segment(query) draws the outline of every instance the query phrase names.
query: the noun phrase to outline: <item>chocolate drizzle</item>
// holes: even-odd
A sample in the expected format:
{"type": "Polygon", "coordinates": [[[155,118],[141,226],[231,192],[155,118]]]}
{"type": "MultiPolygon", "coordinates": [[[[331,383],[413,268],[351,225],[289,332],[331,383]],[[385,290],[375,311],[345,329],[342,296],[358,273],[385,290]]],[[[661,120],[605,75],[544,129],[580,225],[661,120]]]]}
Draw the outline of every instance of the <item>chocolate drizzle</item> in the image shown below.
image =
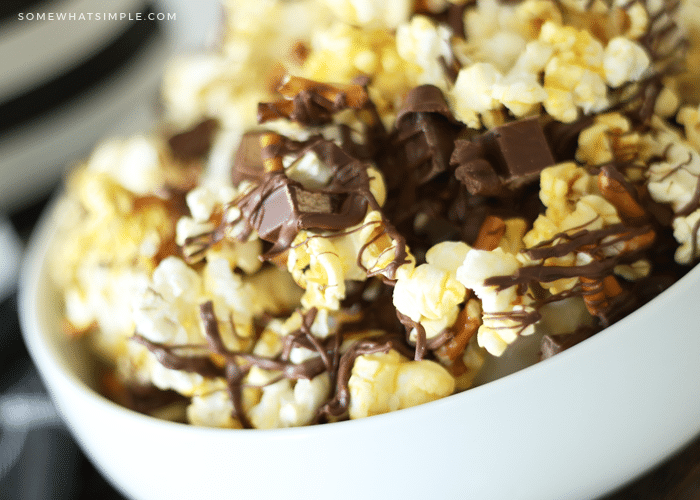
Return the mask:
{"type": "MultiPolygon", "coordinates": [[[[241,212],[245,228],[239,237],[244,241],[254,229],[260,238],[273,243],[273,247],[262,258],[270,259],[288,250],[300,230],[333,231],[345,231],[362,222],[368,209],[380,211],[380,207],[369,188],[370,180],[366,163],[352,157],[332,141],[316,138],[301,152],[314,152],[321,161],[333,170],[331,183],[323,189],[307,189],[300,183],[289,178],[283,170],[266,172],[260,184],[235,202],[241,212]]],[[[371,275],[386,270],[391,279],[397,268],[406,262],[406,251],[404,239],[393,227],[389,221],[383,220],[383,233],[377,235],[375,239],[386,233],[396,241],[395,257],[387,269],[375,270],[371,275]]],[[[267,157],[282,159],[274,153],[267,157]]],[[[364,244],[363,251],[372,242],[364,244]]]]}
{"type": "Polygon", "coordinates": [[[336,388],[334,397],[319,409],[319,418],[326,417],[340,418],[346,416],[350,403],[349,382],[352,368],[357,357],[363,355],[388,352],[393,346],[392,341],[381,342],[374,340],[361,340],[356,342],[340,357],[336,379],[336,388]]]}
{"type": "MultiPolygon", "coordinates": [[[[359,356],[395,350],[416,360],[430,359],[456,339],[458,328],[448,329],[428,340],[424,326],[395,309],[390,299],[397,269],[408,261],[408,246],[420,265],[428,248],[444,240],[456,240],[480,247],[478,235],[485,222],[500,219],[501,225],[492,234],[489,251],[507,231],[503,219],[519,216],[529,228],[544,208],[538,197],[540,171],[558,162],[574,161],[579,133],[594,122],[590,116],[567,125],[539,117],[513,120],[480,134],[456,120],[440,88],[423,84],[410,90],[398,110],[393,128],[386,131],[368,91],[369,80],[365,78],[346,84],[330,84],[289,76],[278,89],[283,99],[258,105],[259,124],[282,119],[308,128],[307,140],[299,141],[264,130],[246,133],[237,152],[231,174],[234,185],[249,181],[254,186],[231,204],[239,209],[241,217],[233,222],[216,213],[213,232],[191,238],[186,244],[198,246],[192,257],[200,257],[208,247],[229,236],[228,229],[244,227],[235,237],[245,241],[254,233],[270,245],[261,258],[279,263],[286,252],[307,241],[296,241],[301,231],[308,231],[308,238],[334,238],[375,225],[374,233],[359,249],[356,263],[367,274],[367,283],[348,283],[346,288],[359,294],[345,299],[343,307],[357,312],[358,321],[342,323],[325,339],[317,339],[311,332],[317,309],[303,311],[300,329],[285,335],[281,352],[272,358],[227,349],[222,341],[211,301],[199,307],[207,346],[170,346],[154,343],[136,334],[134,340],[146,346],[165,367],[225,379],[235,415],[244,427],[250,427],[243,404],[244,379],[253,366],[278,373],[272,381],[309,379],[327,372],[335,389],[318,413],[315,423],[347,417],[350,401],[349,382],[354,362],[359,356]],[[312,186],[288,176],[289,165],[311,154],[332,172],[326,184],[312,186]],[[374,242],[389,237],[394,254],[384,269],[366,268],[362,256],[374,242]],[[370,190],[370,167],[380,169],[388,190],[386,203],[381,207],[370,190]],[[301,347],[313,351],[314,357],[297,365],[290,361],[292,349],[301,347]],[[334,123],[338,112],[355,112],[354,128],[334,123]],[[369,210],[378,212],[380,220],[362,224],[369,210]],[[324,138],[325,126],[334,126],[335,141],[324,138]],[[377,298],[365,300],[364,293],[378,285],[377,298]],[[369,338],[364,335],[375,328],[386,333],[369,338]],[[357,333],[362,338],[340,350],[357,333]]],[[[559,345],[548,337],[548,356],[614,322],[646,299],[633,294],[629,284],[615,276],[615,267],[647,259],[655,266],[662,261],[652,244],[661,232],[648,197],[621,173],[622,166],[613,163],[596,167],[603,196],[618,209],[622,222],[599,230],[574,229],[522,251],[533,263],[517,270],[513,275],[488,278],[484,284],[501,290],[515,285],[521,295],[536,296],[534,310],[484,314],[483,319],[515,324],[507,327],[521,333],[540,319],[539,307],[548,302],[579,295],[599,322],[592,330],[580,331],[559,345]],[[566,278],[580,278],[572,289],[554,296],[539,285],[566,278]],[[544,261],[573,253],[587,256],[586,263],[572,266],[548,265],[544,261]],[[629,203],[626,209],[615,202],[623,199],[629,203]]],[[[676,50],[684,46],[669,15],[677,6],[670,4],[651,18],[649,30],[640,40],[655,62],[654,73],[634,87],[619,89],[617,106],[639,129],[648,126],[662,86],[662,75],[675,70],[676,50]]],[[[454,35],[464,37],[464,6],[452,5],[435,19],[455,19],[454,35]]],[[[658,273],[640,281],[649,297],[663,289],[674,279],[658,273]]],[[[204,139],[194,145],[184,157],[202,155],[204,139]]],[[[685,209],[696,208],[700,201],[700,181],[695,196],[685,209]]],[[[170,140],[180,145],[197,134],[170,140]]],[[[458,358],[469,338],[459,341],[458,358]]],[[[448,77],[455,68],[443,61],[448,77]]]]}
{"type": "Polygon", "coordinates": [[[314,308],[304,315],[301,328],[289,334],[285,340],[285,347],[282,354],[274,358],[256,355],[248,352],[232,351],[225,346],[221,337],[212,301],[208,301],[200,305],[200,315],[207,345],[181,345],[171,346],[151,341],[136,333],[131,339],[146,347],[165,368],[199,374],[206,378],[225,378],[234,409],[233,415],[245,429],[252,427],[245,413],[242,394],[243,380],[253,366],[268,370],[280,372],[278,380],[285,378],[290,380],[311,379],[325,371],[335,371],[338,362],[336,358],[339,351],[338,339],[331,339],[331,346],[324,346],[310,334],[310,327],[317,312],[314,308]],[[310,348],[317,351],[320,355],[298,364],[289,361],[289,351],[297,345],[310,348]],[[213,361],[212,355],[216,355],[226,363],[223,368],[213,361]]]}
{"type": "MultiPolygon", "coordinates": [[[[303,314],[301,327],[283,337],[283,347],[281,353],[273,357],[260,356],[247,352],[229,350],[224,344],[219,331],[218,320],[214,312],[212,301],[200,304],[200,313],[206,345],[169,345],[153,342],[139,334],[133,334],[132,340],[145,346],[165,368],[199,374],[206,378],[222,378],[226,380],[228,391],[234,408],[233,415],[244,428],[253,428],[244,410],[243,398],[244,378],[253,366],[280,374],[269,383],[284,379],[292,380],[311,379],[325,372],[336,382],[333,396],[319,409],[316,424],[328,417],[339,418],[346,417],[350,400],[348,384],[355,359],[361,355],[384,352],[395,349],[404,355],[408,354],[406,346],[398,334],[387,334],[374,338],[355,341],[345,352],[341,353],[341,344],[346,331],[350,334],[358,324],[352,323],[338,329],[335,334],[324,340],[317,339],[310,331],[317,312],[314,307],[303,314]],[[290,361],[291,349],[301,347],[317,352],[317,356],[297,364],[290,361]],[[223,360],[223,367],[213,361],[215,356],[223,360]]],[[[449,339],[450,335],[443,335],[430,347],[437,348],[449,339]]]]}

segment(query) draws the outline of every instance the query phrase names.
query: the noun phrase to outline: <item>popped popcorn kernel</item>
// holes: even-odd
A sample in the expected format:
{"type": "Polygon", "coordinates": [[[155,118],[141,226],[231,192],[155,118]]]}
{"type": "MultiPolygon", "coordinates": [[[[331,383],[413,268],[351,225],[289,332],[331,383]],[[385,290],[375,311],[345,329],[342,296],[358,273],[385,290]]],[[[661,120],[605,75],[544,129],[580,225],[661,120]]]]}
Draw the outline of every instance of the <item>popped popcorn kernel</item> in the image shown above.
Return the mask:
{"type": "Polygon", "coordinates": [[[650,65],[650,60],[648,55],[641,46],[629,39],[624,37],[616,37],[609,41],[605,48],[603,65],[607,84],[614,88],[616,88],[627,82],[634,82],[639,80],[650,65]]]}
{"type": "Polygon", "coordinates": [[[503,76],[491,63],[476,63],[461,70],[453,87],[448,95],[455,109],[455,116],[470,127],[476,129],[481,128],[481,122],[478,115],[494,109],[500,104],[492,95],[491,89],[502,80],[503,76]]]}
{"type": "Polygon", "coordinates": [[[322,374],[310,380],[299,380],[294,383],[288,380],[281,380],[273,384],[263,387],[260,402],[250,409],[250,417],[255,428],[266,429],[303,426],[310,423],[319,407],[327,399],[327,395],[330,388],[330,382],[327,374],[322,374]]]}
{"type": "Polygon", "coordinates": [[[365,355],[356,358],[349,384],[351,395],[350,418],[355,419],[385,413],[415,406],[445,397],[454,391],[454,378],[439,364],[428,360],[418,361],[409,361],[393,350],[385,354],[381,353],[365,355]]]}
{"type": "Polygon", "coordinates": [[[642,154],[643,144],[642,139],[639,133],[631,130],[631,125],[628,119],[617,113],[606,113],[595,117],[594,124],[582,131],[579,137],[579,146],[576,153],[577,160],[592,166],[602,165],[614,161],[622,163],[627,163],[636,159],[642,154]]]}
{"type": "Polygon", "coordinates": [[[165,174],[161,166],[158,148],[154,143],[142,135],[124,140],[113,140],[101,143],[88,160],[88,168],[97,172],[104,172],[121,185],[133,193],[141,195],[156,192],[163,183],[165,174]]]}
{"type": "Polygon", "coordinates": [[[415,321],[419,321],[424,317],[430,319],[438,319],[444,316],[449,310],[454,308],[463,300],[465,292],[464,287],[446,272],[428,264],[423,264],[416,267],[411,275],[397,281],[394,293],[394,303],[398,310],[408,315],[415,321]]]}
{"type": "Polygon", "coordinates": [[[409,17],[411,9],[411,2],[408,0],[391,0],[379,3],[366,0],[323,0],[332,10],[339,19],[344,19],[350,24],[365,26],[371,26],[380,25],[393,28],[406,21],[409,17]]]}
{"type": "Polygon", "coordinates": [[[674,142],[669,142],[661,161],[651,163],[646,173],[648,180],[647,186],[652,197],[660,203],[669,203],[675,213],[682,212],[691,201],[694,195],[700,174],[700,157],[697,151],[688,144],[680,141],[674,142]]]}
{"type": "Polygon", "coordinates": [[[477,336],[479,345],[495,356],[500,356],[508,345],[515,341],[519,335],[528,335],[534,332],[534,310],[529,306],[527,298],[519,296],[515,285],[501,290],[494,286],[486,284],[487,279],[494,276],[508,276],[513,274],[521,265],[515,256],[497,248],[492,251],[471,249],[461,266],[457,269],[456,278],[467,288],[472,290],[482,300],[483,316],[483,323],[479,328],[477,336]]]}
{"type": "Polygon", "coordinates": [[[679,110],[675,119],[684,127],[685,136],[690,144],[697,150],[700,149],[700,107],[697,108],[688,106],[685,106],[679,110]]]}
{"type": "Polygon", "coordinates": [[[687,264],[700,257],[700,250],[697,249],[700,245],[700,235],[697,229],[700,218],[700,210],[696,210],[686,217],[676,217],[673,221],[673,233],[675,238],[680,244],[674,255],[675,261],[681,264],[687,264]]]}
{"type": "Polygon", "coordinates": [[[450,46],[451,31],[444,26],[437,25],[425,16],[413,16],[409,23],[399,25],[396,32],[396,45],[399,56],[403,59],[419,65],[422,71],[415,83],[422,84],[430,83],[445,88],[446,82],[444,67],[440,62],[441,58],[448,66],[452,61],[452,54],[450,46]]]}
{"type": "Polygon", "coordinates": [[[242,428],[240,422],[233,417],[233,406],[228,396],[225,391],[218,391],[205,395],[198,395],[192,398],[192,402],[187,409],[187,419],[192,425],[212,427],[238,429],[242,428]]]}
{"type": "Polygon", "coordinates": [[[300,70],[300,75],[316,81],[337,82],[349,82],[358,76],[365,75],[371,77],[370,95],[382,115],[389,113],[393,116],[393,111],[399,107],[400,103],[396,96],[408,91],[418,79],[423,70],[415,63],[404,60],[398,53],[396,36],[387,29],[380,27],[364,30],[359,27],[344,23],[336,23],[324,31],[317,31],[310,42],[311,52],[300,70]],[[368,60],[369,54],[374,54],[371,58],[377,63],[371,64],[375,70],[371,73],[366,73],[368,68],[364,62],[368,60]],[[355,65],[359,60],[361,69],[355,65]]]}

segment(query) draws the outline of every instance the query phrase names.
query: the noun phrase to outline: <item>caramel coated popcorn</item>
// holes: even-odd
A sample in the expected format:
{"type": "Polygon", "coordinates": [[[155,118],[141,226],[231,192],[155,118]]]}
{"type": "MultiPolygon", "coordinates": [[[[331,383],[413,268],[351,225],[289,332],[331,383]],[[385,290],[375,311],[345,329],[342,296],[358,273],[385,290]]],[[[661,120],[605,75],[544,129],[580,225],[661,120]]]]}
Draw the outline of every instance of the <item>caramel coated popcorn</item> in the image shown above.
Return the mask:
{"type": "Polygon", "coordinates": [[[700,258],[700,110],[683,71],[689,43],[677,3],[669,1],[479,1],[267,0],[253,2],[228,0],[222,36],[215,51],[177,59],[167,68],[163,89],[163,124],[151,135],[106,141],[72,174],[58,212],[62,230],[51,262],[55,282],[62,293],[66,331],[87,336],[118,379],[106,393],[118,401],[139,401],[138,410],[157,415],[148,391],[173,396],[182,420],[200,426],[265,429],[329,423],[381,414],[434,401],[488,381],[486,365],[508,371],[506,351],[517,347],[527,336],[540,346],[542,360],[597,334],[668,288],[700,258]]]}

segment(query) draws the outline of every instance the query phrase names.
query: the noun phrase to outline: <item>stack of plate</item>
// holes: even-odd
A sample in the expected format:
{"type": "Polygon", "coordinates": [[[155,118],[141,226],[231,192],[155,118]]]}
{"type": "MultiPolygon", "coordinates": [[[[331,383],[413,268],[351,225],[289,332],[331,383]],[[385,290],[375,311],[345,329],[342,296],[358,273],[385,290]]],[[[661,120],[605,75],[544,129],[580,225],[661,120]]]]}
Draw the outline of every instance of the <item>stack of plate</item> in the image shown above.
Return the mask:
{"type": "Polygon", "coordinates": [[[17,209],[44,194],[57,182],[66,166],[86,155],[98,139],[116,131],[126,133],[147,128],[155,113],[160,76],[167,58],[182,47],[181,31],[202,35],[210,29],[202,22],[211,22],[216,10],[198,3],[195,7],[204,7],[205,15],[188,12],[184,2],[145,2],[141,0],[112,0],[107,3],[96,0],[65,0],[60,2],[35,0],[15,0],[2,4],[0,11],[0,115],[0,212],[17,209]],[[166,21],[148,20],[150,12],[166,15],[166,21]],[[175,14],[175,19],[167,20],[167,14],[175,14]],[[200,26],[192,27],[195,20],[200,26]]]}

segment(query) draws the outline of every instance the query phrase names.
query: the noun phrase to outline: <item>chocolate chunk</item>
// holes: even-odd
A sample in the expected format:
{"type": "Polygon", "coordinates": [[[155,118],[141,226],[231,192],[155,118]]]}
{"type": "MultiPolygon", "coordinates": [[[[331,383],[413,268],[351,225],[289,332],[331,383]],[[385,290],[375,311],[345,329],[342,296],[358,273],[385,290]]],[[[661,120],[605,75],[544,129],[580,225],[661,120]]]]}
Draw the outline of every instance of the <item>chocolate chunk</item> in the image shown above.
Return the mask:
{"type": "Polygon", "coordinates": [[[474,142],[463,140],[459,140],[456,144],[455,150],[452,157],[452,162],[460,164],[455,170],[455,176],[467,189],[472,194],[486,196],[500,196],[505,190],[502,179],[498,176],[491,163],[484,158],[487,154],[485,146],[483,142],[474,142]]]}
{"type": "Polygon", "coordinates": [[[555,162],[537,117],[515,121],[498,127],[484,135],[489,149],[494,152],[497,159],[496,166],[497,171],[508,183],[521,185],[538,176],[541,170],[556,163],[555,162]]]}
{"type": "Polygon", "coordinates": [[[256,229],[261,239],[268,241],[276,241],[278,237],[281,227],[288,221],[292,220],[299,212],[297,206],[295,194],[295,189],[289,183],[285,183],[278,186],[266,195],[259,209],[256,221],[256,229]]]}
{"type": "Polygon", "coordinates": [[[426,84],[418,86],[412,89],[407,95],[403,105],[397,114],[397,126],[400,127],[403,119],[414,113],[436,113],[444,117],[453,123],[457,123],[440,89],[433,85],[426,84]]]}
{"type": "Polygon", "coordinates": [[[182,160],[188,160],[200,158],[207,154],[211,146],[213,138],[219,127],[218,121],[214,119],[208,119],[203,121],[191,129],[187,131],[174,135],[167,141],[175,158],[182,160]]]}
{"type": "Polygon", "coordinates": [[[416,184],[421,185],[449,169],[449,160],[454,148],[454,140],[460,129],[450,111],[442,92],[437,87],[430,85],[422,85],[410,90],[403,106],[397,115],[396,134],[393,141],[397,163],[404,166],[404,170],[412,173],[416,184]]]}
{"type": "Polygon", "coordinates": [[[291,244],[300,229],[316,229],[334,231],[346,229],[362,221],[367,209],[368,178],[365,169],[355,162],[340,169],[327,189],[315,191],[306,189],[299,183],[287,177],[283,171],[267,172],[264,181],[241,199],[238,205],[249,230],[241,236],[245,238],[253,229],[257,231],[261,239],[274,243],[273,249],[264,256],[269,258],[287,249],[291,244]]]}
{"type": "Polygon", "coordinates": [[[556,162],[571,161],[575,159],[575,154],[578,147],[578,138],[581,132],[593,124],[594,120],[591,116],[584,115],[574,122],[570,123],[565,123],[553,121],[544,126],[544,132],[556,162]]]}
{"type": "Polygon", "coordinates": [[[537,179],[541,170],[555,163],[538,118],[527,118],[502,125],[471,140],[457,140],[450,162],[457,167],[455,173],[471,194],[477,194],[490,196],[505,194],[499,183],[510,190],[517,189],[537,179]]]}
{"type": "Polygon", "coordinates": [[[540,355],[540,361],[551,357],[589,338],[595,334],[595,330],[591,327],[583,326],[571,333],[552,335],[544,335],[541,342],[540,355]]]}
{"type": "Polygon", "coordinates": [[[258,233],[261,239],[272,242],[285,239],[285,245],[289,244],[296,233],[297,228],[310,227],[300,220],[306,215],[323,214],[330,214],[333,206],[330,195],[326,193],[313,192],[305,190],[302,185],[288,178],[281,172],[275,172],[263,183],[242,199],[239,205],[244,216],[248,222],[258,233]],[[285,236],[280,232],[288,234],[291,230],[292,234],[285,236]]]}

